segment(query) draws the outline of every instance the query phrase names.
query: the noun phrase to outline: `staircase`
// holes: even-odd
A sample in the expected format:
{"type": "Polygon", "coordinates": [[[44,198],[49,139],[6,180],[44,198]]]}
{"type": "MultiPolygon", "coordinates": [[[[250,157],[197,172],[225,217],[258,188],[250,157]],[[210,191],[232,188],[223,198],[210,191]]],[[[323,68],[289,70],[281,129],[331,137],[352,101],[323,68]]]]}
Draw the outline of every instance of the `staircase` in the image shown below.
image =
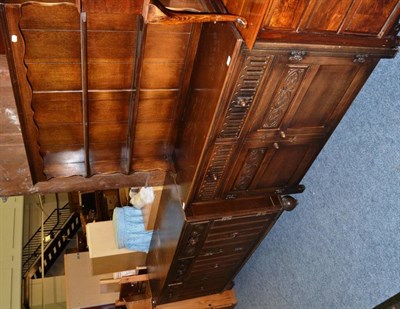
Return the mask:
{"type": "MultiPolygon", "coordinates": [[[[77,232],[80,227],[79,215],[75,213],[70,213],[69,203],[62,208],[56,208],[44,222],[44,236],[46,240],[44,252],[44,273],[46,273],[51,266],[56,260],[66,246],[73,235],[77,232]]],[[[41,278],[42,271],[41,266],[41,226],[23,248],[22,265],[22,274],[23,278],[41,278]]]]}

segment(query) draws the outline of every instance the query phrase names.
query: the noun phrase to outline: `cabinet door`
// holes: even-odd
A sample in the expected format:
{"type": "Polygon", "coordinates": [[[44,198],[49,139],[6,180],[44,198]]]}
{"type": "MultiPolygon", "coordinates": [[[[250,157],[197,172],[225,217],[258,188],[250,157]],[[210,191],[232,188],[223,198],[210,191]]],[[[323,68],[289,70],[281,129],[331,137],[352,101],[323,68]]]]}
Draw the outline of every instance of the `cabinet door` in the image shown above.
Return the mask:
{"type": "Polygon", "coordinates": [[[288,135],[309,134],[318,135],[322,137],[328,135],[335,127],[366,80],[376,63],[375,59],[370,59],[364,55],[347,54],[338,55],[301,51],[289,51],[285,54],[276,55],[273,67],[267,80],[264,89],[257,102],[258,106],[253,114],[249,137],[253,138],[284,137],[288,135]]]}
{"type": "Polygon", "coordinates": [[[273,141],[254,140],[245,142],[239,153],[238,158],[234,164],[232,170],[225,187],[224,194],[224,198],[233,198],[251,195],[258,195],[279,190],[288,190],[297,187],[323,145],[323,140],[317,137],[310,137],[301,135],[297,136],[286,136],[287,139],[277,139],[273,141]]]}

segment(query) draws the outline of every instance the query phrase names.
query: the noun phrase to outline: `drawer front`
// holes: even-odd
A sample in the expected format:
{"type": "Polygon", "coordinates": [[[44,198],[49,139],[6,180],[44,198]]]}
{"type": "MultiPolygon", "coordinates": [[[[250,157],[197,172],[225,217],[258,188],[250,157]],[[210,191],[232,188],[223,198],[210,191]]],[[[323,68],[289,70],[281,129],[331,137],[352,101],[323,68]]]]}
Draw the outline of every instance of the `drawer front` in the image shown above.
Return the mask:
{"type": "Polygon", "coordinates": [[[208,234],[209,235],[220,232],[224,229],[229,230],[234,230],[241,229],[247,227],[263,227],[266,223],[272,221],[276,214],[260,214],[256,215],[243,217],[233,218],[224,218],[219,220],[215,220],[212,225],[208,234]]]}
{"type": "Polygon", "coordinates": [[[199,257],[207,257],[224,256],[237,253],[241,253],[245,254],[249,251],[252,246],[252,243],[245,242],[247,243],[239,243],[227,245],[219,246],[208,246],[203,248],[200,252],[199,257]]]}
{"type": "Polygon", "coordinates": [[[220,292],[226,287],[248,256],[251,251],[258,242],[272,222],[276,214],[257,213],[257,214],[238,217],[225,217],[220,219],[186,224],[184,235],[181,239],[176,258],[168,277],[168,286],[164,295],[166,301],[169,302],[207,295],[220,292]]]}

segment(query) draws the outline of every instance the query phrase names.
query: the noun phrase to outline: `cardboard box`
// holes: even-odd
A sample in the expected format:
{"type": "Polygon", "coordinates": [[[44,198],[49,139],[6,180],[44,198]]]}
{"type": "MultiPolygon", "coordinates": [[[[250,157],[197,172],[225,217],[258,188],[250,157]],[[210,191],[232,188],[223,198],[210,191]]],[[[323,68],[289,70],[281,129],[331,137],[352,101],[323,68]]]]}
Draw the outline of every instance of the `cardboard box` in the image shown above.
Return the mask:
{"type": "Polygon", "coordinates": [[[87,236],[87,241],[89,249],[89,256],[91,260],[92,272],[93,275],[105,274],[110,273],[134,269],[141,266],[146,266],[146,260],[147,254],[146,252],[132,251],[125,248],[118,250],[114,237],[113,221],[103,221],[101,222],[95,222],[87,224],[86,228],[87,236]]]}

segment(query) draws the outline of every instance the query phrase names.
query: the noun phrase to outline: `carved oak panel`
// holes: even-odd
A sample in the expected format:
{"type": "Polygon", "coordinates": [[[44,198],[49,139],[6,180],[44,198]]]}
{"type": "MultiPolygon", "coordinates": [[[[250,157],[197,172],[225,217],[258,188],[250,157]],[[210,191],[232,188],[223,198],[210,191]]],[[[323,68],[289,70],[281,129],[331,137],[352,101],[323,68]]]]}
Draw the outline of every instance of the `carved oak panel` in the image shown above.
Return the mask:
{"type": "MultiPolygon", "coordinates": [[[[286,135],[315,134],[326,137],[334,128],[364,83],[369,74],[376,64],[377,59],[365,56],[361,59],[354,53],[339,55],[332,54],[328,55],[303,51],[289,51],[285,54],[277,56],[268,79],[259,98],[254,111],[251,116],[252,120],[249,137],[254,138],[264,138],[279,137],[285,139],[286,135]]],[[[275,50],[269,52],[276,54],[275,50]]]]}

